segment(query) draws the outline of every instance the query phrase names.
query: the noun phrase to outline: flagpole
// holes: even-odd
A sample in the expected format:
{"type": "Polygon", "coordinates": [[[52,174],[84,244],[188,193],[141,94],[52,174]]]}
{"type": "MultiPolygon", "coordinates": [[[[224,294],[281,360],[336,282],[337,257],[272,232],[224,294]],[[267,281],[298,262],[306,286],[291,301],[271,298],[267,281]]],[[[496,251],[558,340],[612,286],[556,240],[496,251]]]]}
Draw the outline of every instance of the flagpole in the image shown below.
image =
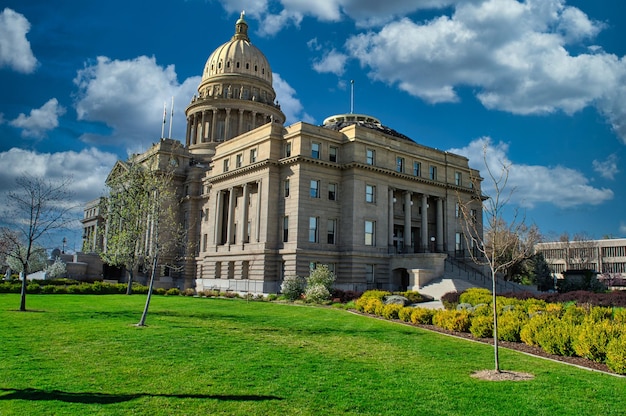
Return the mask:
{"type": "Polygon", "coordinates": [[[162,125],[161,138],[164,138],[164,132],[166,121],[166,113],[167,115],[166,106],[166,102],[164,102],[164,106],[163,121],[162,125]]]}
{"type": "Polygon", "coordinates": [[[174,96],[172,96],[171,103],[171,111],[169,129],[169,133],[168,138],[172,139],[172,124],[174,112],[174,96]]]}
{"type": "Polygon", "coordinates": [[[350,112],[351,114],[354,113],[354,80],[351,80],[351,103],[350,112]]]}

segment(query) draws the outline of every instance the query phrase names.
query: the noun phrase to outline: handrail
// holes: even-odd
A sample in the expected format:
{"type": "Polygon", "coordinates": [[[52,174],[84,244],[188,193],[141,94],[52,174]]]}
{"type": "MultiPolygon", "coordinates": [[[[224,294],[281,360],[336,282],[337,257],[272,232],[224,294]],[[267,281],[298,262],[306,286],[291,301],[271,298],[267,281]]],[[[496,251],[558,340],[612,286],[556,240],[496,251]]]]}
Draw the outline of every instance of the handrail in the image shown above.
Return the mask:
{"type": "MultiPolygon", "coordinates": [[[[466,280],[473,280],[480,281],[484,284],[492,284],[491,277],[486,275],[472,264],[472,265],[467,264],[463,259],[460,259],[453,256],[447,256],[444,264],[444,268],[449,265],[453,274],[455,267],[458,271],[458,275],[461,276],[461,271],[463,271],[466,278],[466,280]]],[[[505,280],[501,278],[496,278],[496,285],[502,289],[507,289],[503,292],[509,291],[514,292],[523,292],[525,289],[514,283],[505,280]]]]}

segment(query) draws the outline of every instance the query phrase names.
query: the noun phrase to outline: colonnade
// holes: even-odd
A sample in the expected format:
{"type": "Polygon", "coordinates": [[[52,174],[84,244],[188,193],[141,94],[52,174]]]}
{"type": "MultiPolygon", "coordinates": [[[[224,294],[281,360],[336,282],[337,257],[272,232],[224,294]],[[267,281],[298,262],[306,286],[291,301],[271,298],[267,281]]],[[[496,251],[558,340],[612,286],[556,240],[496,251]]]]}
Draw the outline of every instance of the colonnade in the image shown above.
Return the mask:
{"type": "Polygon", "coordinates": [[[249,110],[225,108],[217,108],[199,111],[191,114],[187,117],[186,147],[207,143],[221,142],[246,132],[271,121],[272,116],[267,114],[249,110]],[[250,123],[244,126],[244,120],[249,117],[250,123]],[[217,127],[221,121],[223,124],[223,130],[217,127]],[[236,122],[236,126],[232,125],[236,122]]]}
{"type": "Polygon", "coordinates": [[[244,185],[231,187],[227,189],[217,191],[215,218],[215,228],[214,243],[217,245],[231,245],[237,242],[242,244],[250,242],[251,236],[248,234],[251,233],[249,208],[250,206],[250,193],[256,189],[257,198],[256,205],[255,221],[256,225],[253,237],[256,243],[260,241],[261,206],[260,202],[261,189],[262,181],[251,182],[242,184],[244,185]],[[237,221],[235,209],[237,199],[241,194],[241,205],[238,213],[239,217],[237,221]],[[237,222],[239,224],[239,229],[235,230],[237,222]]]}

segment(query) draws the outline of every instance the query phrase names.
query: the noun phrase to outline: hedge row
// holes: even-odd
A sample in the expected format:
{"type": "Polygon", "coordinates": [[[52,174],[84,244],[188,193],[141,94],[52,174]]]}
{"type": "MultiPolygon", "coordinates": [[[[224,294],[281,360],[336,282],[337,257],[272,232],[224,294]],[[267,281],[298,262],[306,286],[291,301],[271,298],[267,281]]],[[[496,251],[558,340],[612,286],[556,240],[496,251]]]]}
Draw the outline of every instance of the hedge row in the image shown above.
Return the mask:
{"type": "MultiPolygon", "coordinates": [[[[497,301],[498,325],[498,339],[512,342],[523,342],[529,345],[538,346],[550,354],[569,356],[575,355],[606,364],[615,373],[626,374],[626,309],[588,305],[578,306],[572,303],[549,303],[544,300],[532,298],[524,300],[498,296],[497,301]]],[[[491,305],[491,293],[484,289],[471,289],[459,295],[455,309],[433,310],[417,307],[404,307],[397,305],[385,305],[382,299],[386,295],[378,291],[365,292],[355,303],[355,308],[359,311],[391,319],[398,319],[416,324],[431,324],[446,330],[471,333],[476,338],[493,337],[493,309],[491,305]]]]}
{"type": "MultiPolygon", "coordinates": [[[[27,293],[32,294],[95,294],[99,295],[106,294],[125,294],[127,290],[127,283],[109,283],[98,281],[91,283],[80,282],[67,279],[56,279],[58,280],[30,281],[27,284],[27,293]]],[[[21,293],[21,281],[5,281],[0,283],[0,293],[21,293]]],[[[159,295],[180,295],[181,291],[176,288],[167,289],[157,288],[152,293],[159,295]]],[[[147,294],[148,287],[133,282],[132,289],[132,293],[139,294],[147,294]]],[[[186,290],[184,295],[189,295],[186,290]]]]}

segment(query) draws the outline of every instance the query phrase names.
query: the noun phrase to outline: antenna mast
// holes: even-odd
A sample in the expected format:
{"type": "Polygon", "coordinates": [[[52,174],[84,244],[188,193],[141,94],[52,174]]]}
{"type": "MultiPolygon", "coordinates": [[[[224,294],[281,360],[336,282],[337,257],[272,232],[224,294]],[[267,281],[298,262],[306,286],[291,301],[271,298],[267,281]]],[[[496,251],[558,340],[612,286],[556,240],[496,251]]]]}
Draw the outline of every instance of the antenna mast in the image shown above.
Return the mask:
{"type": "Polygon", "coordinates": [[[351,114],[354,113],[354,80],[351,80],[351,103],[350,112],[351,114]]]}
{"type": "Polygon", "coordinates": [[[172,96],[171,105],[171,111],[169,129],[169,133],[168,138],[172,139],[172,124],[174,112],[174,96],[172,96]]]}

